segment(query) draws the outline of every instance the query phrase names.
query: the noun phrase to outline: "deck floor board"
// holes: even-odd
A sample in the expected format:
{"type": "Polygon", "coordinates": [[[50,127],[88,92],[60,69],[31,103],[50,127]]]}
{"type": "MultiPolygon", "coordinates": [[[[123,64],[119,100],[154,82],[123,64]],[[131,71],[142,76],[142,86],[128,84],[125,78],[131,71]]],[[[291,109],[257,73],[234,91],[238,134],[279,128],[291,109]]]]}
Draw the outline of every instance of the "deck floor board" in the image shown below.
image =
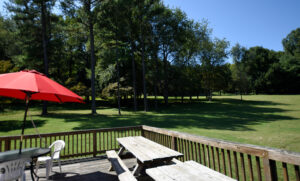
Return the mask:
{"type": "MultiPolygon", "coordinates": [[[[91,181],[95,180],[100,181],[98,180],[111,181],[115,181],[119,180],[114,171],[107,171],[110,167],[110,162],[106,158],[102,157],[98,157],[94,158],[88,158],[72,160],[67,160],[62,162],[62,173],[59,172],[59,167],[55,164],[51,173],[48,180],[59,180],[57,181],[65,180],[72,181],[70,180],[79,181],[91,181]]],[[[131,171],[136,163],[136,159],[130,158],[132,159],[125,159],[123,160],[127,167],[128,167],[131,171]]],[[[39,181],[46,181],[46,172],[45,168],[40,168],[38,171],[38,176],[40,177],[39,181]]],[[[26,170],[26,180],[31,181],[30,170],[26,170]]],[[[142,178],[138,180],[146,180],[142,178]]]]}

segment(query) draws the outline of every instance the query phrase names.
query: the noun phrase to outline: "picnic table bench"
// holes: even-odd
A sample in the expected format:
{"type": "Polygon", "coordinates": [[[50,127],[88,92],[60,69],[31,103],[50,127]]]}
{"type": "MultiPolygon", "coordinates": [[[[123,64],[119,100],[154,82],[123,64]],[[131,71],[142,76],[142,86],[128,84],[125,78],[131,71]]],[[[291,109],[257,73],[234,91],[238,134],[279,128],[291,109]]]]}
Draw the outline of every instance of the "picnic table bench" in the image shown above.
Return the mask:
{"type": "Polygon", "coordinates": [[[108,159],[111,163],[113,168],[116,172],[120,181],[137,181],[136,179],[123,162],[118,155],[114,150],[109,150],[111,151],[106,151],[106,156],[107,154],[108,159]]]}
{"type": "Polygon", "coordinates": [[[181,180],[188,181],[237,181],[227,176],[213,170],[194,161],[187,161],[185,162],[181,162],[183,163],[178,162],[174,165],[158,166],[160,167],[146,169],[146,173],[153,179],[156,181],[183,181],[181,180]]]}

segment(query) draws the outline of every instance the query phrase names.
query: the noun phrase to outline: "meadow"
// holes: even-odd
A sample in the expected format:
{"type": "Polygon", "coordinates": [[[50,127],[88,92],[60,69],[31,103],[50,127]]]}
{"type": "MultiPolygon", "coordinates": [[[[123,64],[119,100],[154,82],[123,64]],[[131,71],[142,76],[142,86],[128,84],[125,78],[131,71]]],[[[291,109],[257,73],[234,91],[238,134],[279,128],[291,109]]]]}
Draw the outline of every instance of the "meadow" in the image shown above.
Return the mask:
{"type": "MultiPolygon", "coordinates": [[[[81,104],[67,103],[63,104],[49,103],[49,115],[45,116],[41,116],[41,102],[32,102],[30,109],[30,115],[27,119],[25,134],[35,134],[36,132],[31,123],[31,116],[37,126],[40,133],[47,133],[100,128],[140,125],[148,125],[183,132],[225,140],[243,143],[259,145],[278,148],[293,151],[300,152],[300,95],[251,95],[243,96],[243,101],[240,101],[240,96],[231,95],[229,96],[214,96],[213,101],[209,102],[202,97],[198,100],[195,97],[191,102],[187,97],[182,105],[181,100],[171,99],[168,108],[160,103],[158,111],[153,111],[153,100],[150,96],[150,112],[138,111],[133,113],[132,108],[122,107],[122,115],[118,116],[118,110],[104,101],[98,100],[97,115],[90,115],[89,104],[81,104]]],[[[0,113],[0,136],[20,135],[22,122],[24,114],[24,104],[16,103],[2,103],[3,109],[0,113]]]]}

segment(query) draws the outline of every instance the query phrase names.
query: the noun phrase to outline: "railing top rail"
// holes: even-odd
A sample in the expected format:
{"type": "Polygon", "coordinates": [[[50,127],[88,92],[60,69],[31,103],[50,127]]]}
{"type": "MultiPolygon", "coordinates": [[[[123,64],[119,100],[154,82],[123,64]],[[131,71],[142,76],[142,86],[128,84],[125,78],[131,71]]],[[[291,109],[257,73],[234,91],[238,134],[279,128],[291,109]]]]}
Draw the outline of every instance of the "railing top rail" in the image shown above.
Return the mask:
{"type": "MultiPolygon", "coordinates": [[[[110,128],[92,129],[83,130],[73,131],[66,132],[50,133],[45,133],[41,134],[40,133],[41,137],[54,136],[61,136],[71,134],[78,134],[87,133],[96,132],[103,131],[101,132],[110,131],[124,130],[131,129],[140,129],[143,127],[141,126],[129,126],[125,127],[116,127],[110,128]]],[[[2,136],[1,138],[0,136],[0,140],[13,139],[17,139],[21,137],[19,136],[2,136]]],[[[24,138],[33,137],[39,136],[35,134],[30,134],[32,135],[24,135],[24,138]]]]}
{"type": "Polygon", "coordinates": [[[296,152],[293,152],[280,149],[267,147],[248,144],[245,144],[227,141],[201,136],[185,133],[174,131],[143,125],[142,128],[144,130],[150,131],[175,137],[201,143],[204,144],[220,148],[239,152],[257,156],[261,157],[265,157],[274,160],[292,164],[296,165],[300,165],[300,153],[296,152]]]}

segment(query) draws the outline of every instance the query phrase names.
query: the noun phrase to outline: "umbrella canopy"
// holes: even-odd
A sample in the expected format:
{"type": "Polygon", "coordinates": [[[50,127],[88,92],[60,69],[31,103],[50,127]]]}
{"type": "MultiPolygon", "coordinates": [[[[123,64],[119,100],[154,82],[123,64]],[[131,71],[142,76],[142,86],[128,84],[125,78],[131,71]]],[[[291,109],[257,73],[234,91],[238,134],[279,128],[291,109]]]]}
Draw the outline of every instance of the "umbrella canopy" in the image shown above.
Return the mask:
{"type": "Polygon", "coordinates": [[[79,96],[73,92],[54,81],[45,76],[45,75],[34,70],[25,70],[20,72],[12,73],[0,74],[0,95],[20,99],[26,100],[26,96],[30,93],[30,100],[40,100],[56,102],[78,102],[83,103],[83,99],[79,96]]]}
{"type": "Polygon", "coordinates": [[[21,135],[20,146],[19,153],[21,153],[24,130],[27,113],[30,100],[40,100],[56,102],[75,102],[84,103],[83,99],[79,96],[73,92],[54,81],[50,79],[43,74],[38,72],[35,70],[24,70],[19,72],[13,73],[0,74],[0,96],[13,97],[13,98],[22,99],[26,101],[26,106],[23,123],[21,135]]]}

